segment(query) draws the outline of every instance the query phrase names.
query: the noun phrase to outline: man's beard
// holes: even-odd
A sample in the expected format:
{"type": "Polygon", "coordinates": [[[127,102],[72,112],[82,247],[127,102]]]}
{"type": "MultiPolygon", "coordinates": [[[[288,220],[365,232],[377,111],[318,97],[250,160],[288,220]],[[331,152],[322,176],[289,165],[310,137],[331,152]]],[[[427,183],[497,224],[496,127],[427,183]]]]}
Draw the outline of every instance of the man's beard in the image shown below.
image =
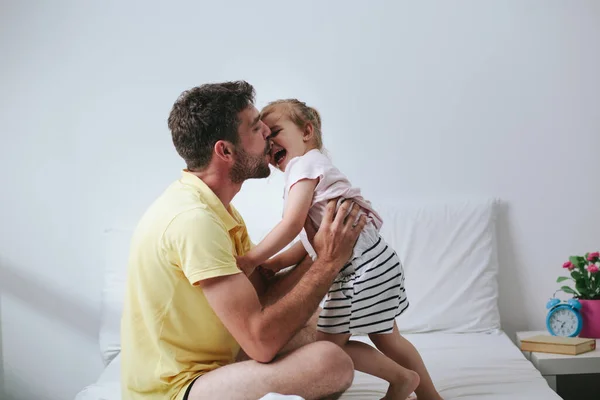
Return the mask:
{"type": "Polygon", "coordinates": [[[260,178],[267,178],[270,174],[269,164],[265,161],[265,156],[271,149],[267,147],[264,154],[255,156],[250,155],[239,146],[236,150],[236,157],[235,162],[230,172],[230,178],[233,183],[241,183],[247,179],[260,178]]]}

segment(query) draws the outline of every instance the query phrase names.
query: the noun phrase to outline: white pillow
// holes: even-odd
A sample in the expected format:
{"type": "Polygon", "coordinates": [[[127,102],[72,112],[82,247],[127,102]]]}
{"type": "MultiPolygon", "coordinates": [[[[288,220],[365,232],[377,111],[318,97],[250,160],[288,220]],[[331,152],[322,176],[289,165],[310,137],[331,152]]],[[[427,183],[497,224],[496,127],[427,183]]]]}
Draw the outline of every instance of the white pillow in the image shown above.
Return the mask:
{"type": "Polygon", "coordinates": [[[77,393],[74,400],[121,400],[121,387],[120,383],[121,363],[120,355],[117,355],[106,367],[99,377],[96,382],[86,386],[81,391],[77,393]]]}
{"type": "Polygon", "coordinates": [[[101,321],[99,336],[99,340],[101,352],[105,365],[108,365],[112,359],[118,355],[120,351],[120,326],[126,282],[127,267],[130,249],[130,243],[133,231],[124,229],[108,229],[104,234],[105,253],[104,266],[104,280],[102,292],[101,321]]]}
{"type": "Polygon", "coordinates": [[[384,221],[381,233],[398,253],[405,271],[405,286],[410,306],[396,321],[401,332],[412,333],[443,331],[460,333],[475,332],[487,332],[500,329],[500,319],[498,307],[498,287],[497,280],[498,268],[495,228],[498,201],[492,199],[396,205],[385,204],[378,207],[384,221]]]}

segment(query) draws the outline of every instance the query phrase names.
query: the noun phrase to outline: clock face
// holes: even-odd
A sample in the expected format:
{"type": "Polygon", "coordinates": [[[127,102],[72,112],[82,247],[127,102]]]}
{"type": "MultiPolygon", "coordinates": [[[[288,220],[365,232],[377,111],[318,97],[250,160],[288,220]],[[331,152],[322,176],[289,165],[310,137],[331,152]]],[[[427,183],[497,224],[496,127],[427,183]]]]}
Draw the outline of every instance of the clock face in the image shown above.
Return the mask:
{"type": "Polygon", "coordinates": [[[570,310],[565,308],[561,308],[553,312],[549,319],[550,326],[554,333],[558,336],[569,336],[577,331],[578,325],[578,319],[575,313],[570,310]]]}

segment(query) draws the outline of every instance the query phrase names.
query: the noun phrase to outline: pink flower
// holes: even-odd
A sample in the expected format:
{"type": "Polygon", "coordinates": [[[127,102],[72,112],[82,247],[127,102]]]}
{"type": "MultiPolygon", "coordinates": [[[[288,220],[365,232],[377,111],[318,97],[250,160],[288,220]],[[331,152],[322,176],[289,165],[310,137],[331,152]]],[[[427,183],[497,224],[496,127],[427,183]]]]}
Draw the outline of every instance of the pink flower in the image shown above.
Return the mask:
{"type": "Polygon", "coordinates": [[[569,261],[568,261],[563,264],[563,268],[566,268],[570,270],[572,270],[576,267],[569,261]]]}
{"type": "Polygon", "coordinates": [[[599,257],[600,259],[600,252],[593,252],[588,254],[588,261],[590,261],[594,262],[598,260],[599,257]]]}
{"type": "Polygon", "coordinates": [[[598,266],[591,264],[593,265],[588,265],[587,268],[588,272],[593,273],[597,273],[600,269],[598,266]]]}

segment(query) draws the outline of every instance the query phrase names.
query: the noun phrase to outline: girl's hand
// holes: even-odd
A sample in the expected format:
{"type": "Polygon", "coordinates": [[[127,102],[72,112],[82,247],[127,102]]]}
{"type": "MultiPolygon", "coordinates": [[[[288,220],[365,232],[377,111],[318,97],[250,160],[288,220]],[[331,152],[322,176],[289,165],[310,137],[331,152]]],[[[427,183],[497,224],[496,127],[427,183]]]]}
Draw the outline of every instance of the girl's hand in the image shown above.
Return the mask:
{"type": "Polygon", "coordinates": [[[279,263],[275,262],[274,259],[269,259],[262,264],[257,267],[257,269],[265,278],[269,280],[273,278],[277,272],[278,272],[282,269],[283,269],[279,263]]]}
{"type": "Polygon", "coordinates": [[[272,258],[263,263],[261,266],[263,269],[271,271],[274,273],[278,272],[282,269],[283,269],[278,263],[274,262],[274,259],[272,258]]]}
{"type": "Polygon", "coordinates": [[[256,268],[256,269],[264,278],[268,280],[268,281],[273,279],[276,273],[275,271],[268,269],[261,265],[256,268]]]}
{"type": "Polygon", "coordinates": [[[243,271],[246,276],[250,276],[256,267],[251,259],[245,256],[236,256],[236,262],[239,269],[243,271]]]}

